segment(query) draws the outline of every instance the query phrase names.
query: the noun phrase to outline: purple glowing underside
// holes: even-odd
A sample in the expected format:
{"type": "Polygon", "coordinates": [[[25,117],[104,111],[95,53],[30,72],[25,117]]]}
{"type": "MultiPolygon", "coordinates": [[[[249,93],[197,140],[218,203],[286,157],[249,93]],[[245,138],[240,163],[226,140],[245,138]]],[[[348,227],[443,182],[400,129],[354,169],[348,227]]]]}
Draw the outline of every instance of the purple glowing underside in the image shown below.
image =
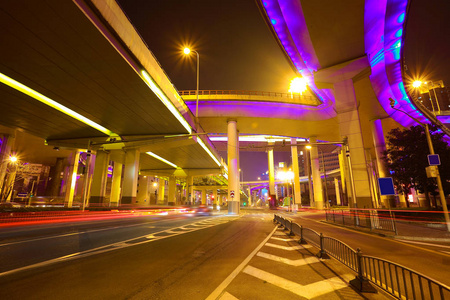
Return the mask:
{"type": "MultiPolygon", "coordinates": [[[[389,98],[395,99],[398,104],[397,108],[400,108],[420,121],[426,121],[425,117],[414,107],[405,90],[402,77],[401,58],[405,18],[408,0],[365,0],[364,25],[365,51],[369,59],[372,70],[370,78],[372,85],[378,100],[386,112],[396,121],[402,125],[408,127],[416,123],[406,115],[391,109],[389,98]]],[[[273,28],[284,49],[299,73],[309,80],[311,88],[324,103],[334,102],[332,91],[325,89],[320,90],[314,85],[313,72],[320,69],[320,65],[311,41],[300,1],[296,0],[263,0],[262,3],[273,28]]]]}

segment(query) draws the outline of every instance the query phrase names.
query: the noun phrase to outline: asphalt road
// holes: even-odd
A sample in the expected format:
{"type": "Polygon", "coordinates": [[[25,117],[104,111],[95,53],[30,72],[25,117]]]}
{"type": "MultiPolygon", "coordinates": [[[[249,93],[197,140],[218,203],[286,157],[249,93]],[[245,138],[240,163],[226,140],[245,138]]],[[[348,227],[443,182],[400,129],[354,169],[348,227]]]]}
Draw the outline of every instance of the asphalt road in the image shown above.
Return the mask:
{"type": "Polygon", "coordinates": [[[46,227],[29,231],[3,232],[3,237],[0,247],[0,299],[205,299],[269,234],[275,228],[268,214],[266,218],[234,217],[222,216],[186,218],[187,217],[141,219],[137,222],[123,221],[103,223],[89,226],[73,224],[58,232],[55,227],[50,228],[46,227]]]}
{"type": "MultiPolygon", "coordinates": [[[[216,215],[209,217],[187,217],[183,215],[153,216],[101,221],[2,229],[0,233],[0,299],[193,299],[281,299],[304,299],[387,299],[383,293],[361,295],[347,284],[356,274],[335,260],[318,260],[315,256],[317,249],[308,245],[297,245],[296,238],[277,231],[272,221],[274,212],[243,210],[241,216],[216,215]]],[[[428,245],[408,244],[390,239],[333,226],[320,222],[321,217],[316,214],[299,213],[294,217],[298,223],[343,241],[354,248],[361,248],[366,254],[397,262],[427,275],[448,285],[450,281],[447,277],[450,255],[433,249],[428,245]]]]}

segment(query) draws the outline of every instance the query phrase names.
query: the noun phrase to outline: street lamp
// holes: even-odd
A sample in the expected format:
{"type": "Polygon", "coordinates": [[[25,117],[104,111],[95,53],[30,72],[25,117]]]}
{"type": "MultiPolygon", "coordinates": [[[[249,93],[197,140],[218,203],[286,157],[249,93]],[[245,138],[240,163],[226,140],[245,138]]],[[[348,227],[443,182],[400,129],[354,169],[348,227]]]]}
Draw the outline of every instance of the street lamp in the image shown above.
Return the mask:
{"type": "MultiPolygon", "coordinates": [[[[423,123],[418,120],[410,115],[406,112],[402,110],[394,108],[396,101],[395,100],[391,98],[389,98],[391,108],[397,111],[401,112],[405,114],[423,127],[425,130],[426,137],[429,149],[430,154],[433,155],[435,154],[434,149],[430,135],[429,130],[428,124],[427,123],[423,123]]],[[[442,206],[443,207],[444,215],[446,222],[448,231],[450,231],[450,221],[448,213],[447,204],[446,199],[444,194],[441,180],[439,172],[438,171],[436,178],[437,183],[442,206]]]]}
{"type": "Polygon", "coordinates": [[[183,52],[184,52],[185,55],[189,55],[190,53],[191,52],[196,53],[197,57],[197,77],[196,94],[197,98],[196,99],[196,108],[195,115],[197,123],[198,121],[198,112],[199,94],[199,54],[197,51],[189,49],[190,48],[184,48],[183,52]]]}
{"type": "MultiPolygon", "coordinates": [[[[414,88],[419,89],[423,84],[426,85],[426,89],[428,92],[430,99],[430,100],[432,107],[433,113],[436,114],[430,89],[429,84],[430,83],[431,83],[431,87],[433,90],[435,97],[436,104],[439,115],[441,112],[441,111],[438,99],[433,81],[429,82],[427,81],[423,82],[419,80],[415,80],[412,84],[414,88]]],[[[425,92],[425,90],[422,91],[425,92]]]]}

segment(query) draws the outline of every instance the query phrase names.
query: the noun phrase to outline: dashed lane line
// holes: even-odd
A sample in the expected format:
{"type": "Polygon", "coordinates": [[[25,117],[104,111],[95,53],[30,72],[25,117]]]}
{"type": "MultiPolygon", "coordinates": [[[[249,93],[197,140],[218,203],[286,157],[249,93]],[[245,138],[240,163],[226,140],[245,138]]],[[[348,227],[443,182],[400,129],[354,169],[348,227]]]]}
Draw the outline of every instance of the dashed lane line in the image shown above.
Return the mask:
{"type": "Polygon", "coordinates": [[[317,282],[306,285],[302,285],[291,281],[276,275],[272,274],[251,266],[247,266],[243,271],[245,273],[252,276],[272,284],[278,287],[289,291],[295,294],[305,298],[310,299],[319,296],[344,288],[349,286],[344,282],[338,277],[334,277],[317,282]]]}
{"type": "Polygon", "coordinates": [[[303,266],[303,265],[315,263],[320,262],[320,259],[314,256],[308,257],[301,259],[296,260],[292,260],[282,257],[262,252],[257,252],[257,256],[265,258],[274,261],[283,263],[288,265],[295,266],[303,266]]]}
{"type": "Polygon", "coordinates": [[[309,244],[294,246],[283,246],[275,244],[270,243],[266,243],[265,246],[271,247],[274,248],[281,249],[285,250],[290,251],[296,250],[309,248],[313,246],[307,245],[309,244]]]}

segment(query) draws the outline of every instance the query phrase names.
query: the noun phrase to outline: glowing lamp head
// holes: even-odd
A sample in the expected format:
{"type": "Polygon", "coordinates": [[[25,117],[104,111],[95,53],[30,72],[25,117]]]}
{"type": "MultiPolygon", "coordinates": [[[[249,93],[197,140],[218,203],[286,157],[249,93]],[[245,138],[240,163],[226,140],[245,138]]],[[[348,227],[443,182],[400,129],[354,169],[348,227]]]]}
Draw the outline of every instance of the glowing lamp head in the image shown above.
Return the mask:
{"type": "Polygon", "coordinates": [[[10,156],[10,161],[14,163],[15,162],[17,162],[17,157],[15,156],[10,156]]]}
{"type": "Polygon", "coordinates": [[[417,80],[413,82],[413,87],[416,88],[420,87],[422,85],[422,81],[417,80]]]}
{"type": "Polygon", "coordinates": [[[290,83],[289,92],[292,93],[300,93],[300,94],[306,91],[307,89],[307,80],[303,77],[297,77],[293,79],[292,79],[290,83]]]}
{"type": "Polygon", "coordinates": [[[188,55],[191,51],[189,48],[184,48],[183,53],[184,51],[184,54],[188,55]]]}
{"type": "Polygon", "coordinates": [[[309,150],[310,149],[313,147],[310,145],[306,145],[305,148],[309,150]]]}

